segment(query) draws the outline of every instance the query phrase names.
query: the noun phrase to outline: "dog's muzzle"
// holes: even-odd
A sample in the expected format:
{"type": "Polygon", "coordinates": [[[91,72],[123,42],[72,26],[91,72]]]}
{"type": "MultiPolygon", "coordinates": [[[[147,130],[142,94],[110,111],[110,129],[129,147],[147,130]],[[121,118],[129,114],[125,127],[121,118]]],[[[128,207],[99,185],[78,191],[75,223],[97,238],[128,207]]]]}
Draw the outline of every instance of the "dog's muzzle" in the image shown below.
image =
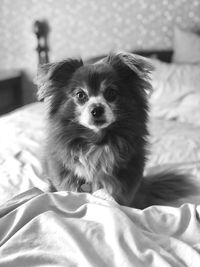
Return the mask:
{"type": "Polygon", "coordinates": [[[106,123],[105,111],[105,107],[102,105],[95,105],[91,110],[92,119],[94,124],[97,125],[104,125],[102,124],[106,123]]]}
{"type": "Polygon", "coordinates": [[[94,107],[91,111],[92,116],[96,119],[97,119],[101,118],[104,114],[104,107],[102,106],[98,106],[94,107]]]}
{"type": "Polygon", "coordinates": [[[94,130],[95,131],[99,131],[100,129],[108,127],[114,120],[115,122],[115,116],[110,106],[106,103],[104,99],[100,97],[92,97],[88,102],[84,108],[80,110],[79,120],[80,124],[84,125],[86,127],[94,130]]]}

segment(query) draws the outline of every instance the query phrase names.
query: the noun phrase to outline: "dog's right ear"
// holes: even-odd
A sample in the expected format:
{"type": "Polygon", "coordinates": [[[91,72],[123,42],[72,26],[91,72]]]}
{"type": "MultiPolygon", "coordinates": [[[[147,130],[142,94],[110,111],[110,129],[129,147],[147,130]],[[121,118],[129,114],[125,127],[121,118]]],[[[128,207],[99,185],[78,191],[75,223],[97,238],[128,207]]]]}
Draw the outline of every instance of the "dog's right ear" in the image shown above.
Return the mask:
{"type": "Polygon", "coordinates": [[[39,67],[37,76],[36,80],[36,84],[38,87],[38,93],[37,91],[38,100],[41,101],[43,100],[47,97],[51,96],[56,93],[59,89],[68,84],[74,72],[83,65],[83,61],[80,59],[67,59],[69,60],[64,60],[60,62],[54,63],[50,63],[42,65],[39,67]]]}

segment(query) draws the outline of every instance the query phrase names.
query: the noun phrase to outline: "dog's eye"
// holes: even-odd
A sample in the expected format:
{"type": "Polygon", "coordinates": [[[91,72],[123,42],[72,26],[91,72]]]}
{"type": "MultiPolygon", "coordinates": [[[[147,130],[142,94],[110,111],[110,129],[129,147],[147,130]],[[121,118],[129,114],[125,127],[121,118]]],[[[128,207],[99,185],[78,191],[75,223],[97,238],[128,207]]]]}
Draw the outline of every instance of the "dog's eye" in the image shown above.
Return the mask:
{"type": "Polygon", "coordinates": [[[118,95],[117,90],[112,88],[107,88],[105,92],[104,91],[104,96],[107,101],[111,102],[115,101],[118,95]]]}
{"type": "Polygon", "coordinates": [[[81,90],[82,91],[78,91],[76,94],[76,98],[80,101],[85,101],[87,98],[87,96],[85,92],[81,90]]]}

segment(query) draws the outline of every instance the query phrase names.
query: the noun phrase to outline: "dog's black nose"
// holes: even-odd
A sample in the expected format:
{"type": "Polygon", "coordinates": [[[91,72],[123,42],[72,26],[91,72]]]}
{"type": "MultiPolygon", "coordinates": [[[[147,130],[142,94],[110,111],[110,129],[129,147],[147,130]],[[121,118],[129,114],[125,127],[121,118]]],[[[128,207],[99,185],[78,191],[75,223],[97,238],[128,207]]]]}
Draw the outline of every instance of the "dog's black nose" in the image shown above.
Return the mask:
{"type": "Polygon", "coordinates": [[[98,107],[93,108],[91,112],[92,116],[95,118],[100,118],[104,113],[104,107],[100,106],[96,106],[98,107]]]}

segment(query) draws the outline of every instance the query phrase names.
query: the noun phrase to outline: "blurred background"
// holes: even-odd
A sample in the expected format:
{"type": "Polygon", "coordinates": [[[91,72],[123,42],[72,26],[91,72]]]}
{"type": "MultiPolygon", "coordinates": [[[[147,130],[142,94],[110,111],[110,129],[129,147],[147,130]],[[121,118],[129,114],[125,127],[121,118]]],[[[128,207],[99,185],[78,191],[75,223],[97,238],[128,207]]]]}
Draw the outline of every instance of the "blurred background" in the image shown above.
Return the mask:
{"type": "Polygon", "coordinates": [[[30,103],[35,101],[35,88],[33,81],[39,63],[59,60],[67,57],[80,56],[86,59],[108,53],[110,50],[117,49],[129,51],[140,50],[170,50],[173,48],[174,28],[175,25],[184,30],[198,32],[200,28],[200,0],[109,0],[103,0],[99,1],[93,0],[60,0],[56,1],[52,0],[0,0],[0,114],[4,113],[24,104],[30,103]]]}

